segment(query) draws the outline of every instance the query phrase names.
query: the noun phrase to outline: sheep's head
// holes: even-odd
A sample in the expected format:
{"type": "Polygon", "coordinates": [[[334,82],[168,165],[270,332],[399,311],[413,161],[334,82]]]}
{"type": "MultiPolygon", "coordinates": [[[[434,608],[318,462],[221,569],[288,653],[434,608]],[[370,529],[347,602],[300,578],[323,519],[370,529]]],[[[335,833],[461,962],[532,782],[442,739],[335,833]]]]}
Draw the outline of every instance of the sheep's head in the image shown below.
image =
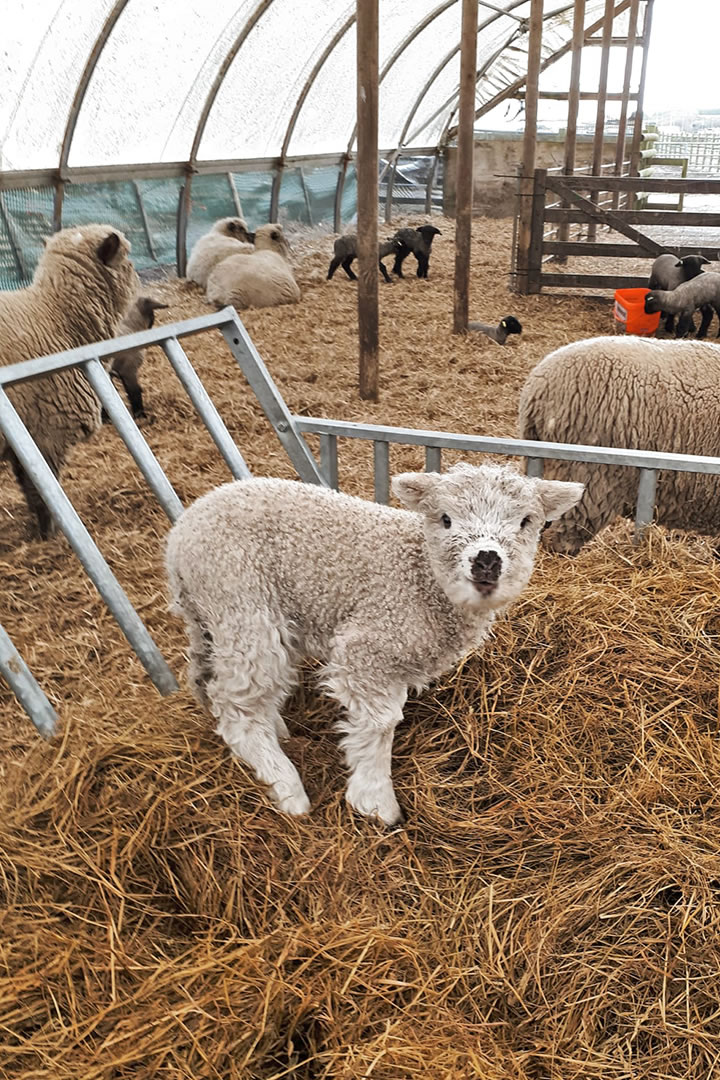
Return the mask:
{"type": "Polygon", "coordinates": [[[78,299],[85,296],[89,290],[95,292],[99,289],[104,292],[106,301],[118,317],[130,306],[137,292],[138,278],[129,256],[131,248],[129,241],[120,231],[109,225],[91,224],[62,230],[49,237],[34,276],[34,283],[42,287],[56,288],[61,281],[65,292],[71,291],[78,299]]]}
{"type": "Polygon", "coordinates": [[[653,314],[662,311],[662,304],[657,292],[658,291],[651,291],[646,295],[644,303],[644,310],[646,314],[653,314]]]}
{"type": "Polygon", "coordinates": [[[516,317],[512,316],[507,316],[501,320],[500,326],[509,334],[520,334],[522,331],[522,325],[516,317]]]}
{"type": "Polygon", "coordinates": [[[699,275],[702,271],[702,267],[709,264],[710,260],[700,255],[689,255],[680,259],[676,265],[678,268],[682,268],[685,280],[690,280],[699,275]]]}
{"type": "Polygon", "coordinates": [[[416,231],[422,235],[423,239],[429,247],[432,243],[433,239],[435,235],[441,235],[441,230],[440,230],[434,226],[425,224],[417,228],[416,231]]]}
{"type": "Polygon", "coordinates": [[[137,299],[136,306],[148,330],[154,326],[154,311],[161,309],[167,309],[169,305],[155,300],[150,297],[142,296],[137,299]]]}
{"type": "Polygon", "coordinates": [[[282,227],[276,223],[272,223],[262,226],[256,230],[255,237],[255,247],[257,251],[263,250],[276,252],[285,258],[289,258],[290,252],[289,246],[284,234],[282,227]]]}
{"type": "Polygon", "coordinates": [[[461,462],[446,473],[405,473],[393,478],[393,491],[404,505],[422,515],[426,543],[435,576],[451,602],[455,605],[481,611],[504,607],[518,596],[530,578],[541,532],[546,521],[557,519],[581,499],[584,488],[582,484],[533,478],[522,475],[510,466],[485,465],[475,466],[461,462]]]}
{"type": "Polygon", "coordinates": [[[213,231],[244,243],[252,243],[254,240],[254,234],[249,231],[247,224],[244,219],[238,217],[221,219],[213,224],[213,231]]]}

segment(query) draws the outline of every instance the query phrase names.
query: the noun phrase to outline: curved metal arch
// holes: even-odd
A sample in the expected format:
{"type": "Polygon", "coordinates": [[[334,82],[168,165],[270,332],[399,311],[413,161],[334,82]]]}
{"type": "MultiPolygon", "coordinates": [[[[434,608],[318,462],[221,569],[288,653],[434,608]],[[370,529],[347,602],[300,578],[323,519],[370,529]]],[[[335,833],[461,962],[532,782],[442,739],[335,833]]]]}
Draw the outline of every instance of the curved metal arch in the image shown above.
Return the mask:
{"type": "Polygon", "coordinates": [[[64,196],[64,183],[62,174],[67,165],[80,111],[91,79],[103,50],[117,22],[130,0],[116,0],[101,29],[91,50],[80,78],[70,108],[61,146],[59,161],[59,179],[56,189],[53,216],[53,226],[56,231],[62,226],[62,208],[64,196]]]}
{"type": "MultiPolygon", "coordinates": [[[[391,169],[391,173],[388,183],[385,213],[386,222],[391,221],[391,209],[393,188],[397,170],[397,163],[401,155],[405,139],[411,123],[427,93],[446,66],[460,50],[460,42],[446,55],[435,68],[417,96],[408,114],[398,139],[398,144],[382,172],[380,179],[391,169]]],[[[519,25],[511,31],[509,36],[495,53],[476,73],[476,82],[484,75],[488,67],[508,44],[524,31],[524,20],[518,20],[519,25]]],[[[515,0],[506,11],[497,12],[478,26],[478,35],[503,15],[510,14],[515,8],[524,4],[527,0],[515,0]]]]}
{"type": "Polygon", "coordinates": [[[277,217],[284,162],[296,124],[305,101],[321,70],[329,57],[341,40],[356,21],[356,14],[354,12],[343,22],[319,57],[308,76],[299,96],[288,123],[281,147],[279,163],[273,178],[270,206],[270,221],[275,221],[277,217]]]}
{"type": "Polygon", "coordinates": [[[219,92],[232,64],[245,41],[267,9],[271,6],[274,0],[261,0],[248,18],[227,53],[215,77],[206,97],[198,122],[189,155],[189,163],[190,169],[194,168],[200,144],[204,135],[209,116],[219,92]]]}

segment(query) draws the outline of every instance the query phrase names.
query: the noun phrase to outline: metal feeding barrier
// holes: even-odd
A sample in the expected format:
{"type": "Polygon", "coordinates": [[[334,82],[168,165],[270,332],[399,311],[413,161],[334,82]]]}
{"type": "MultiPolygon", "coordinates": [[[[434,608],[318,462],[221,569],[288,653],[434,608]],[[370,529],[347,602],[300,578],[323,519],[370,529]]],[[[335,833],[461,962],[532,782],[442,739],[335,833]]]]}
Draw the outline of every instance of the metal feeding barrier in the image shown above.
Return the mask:
{"type": "MultiPolygon", "coordinates": [[[[235,479],[250,478],[251,472],[179,341],[180,338],[218,328],[301,480],[339,489],[338,439],[361,439],[373,443],[375,501],[390,502],[390,444],[424,446],[426,471],[440,471],[443,450],[527,458],[527,475],[542,476],[544,459],[632,467],[640,470],[635,516],[636,539],[653,519],[657,474],[661,470],[720,475],[720,458],[468,435],[358,423],[292,415],[234,308],[226,308],[217,313],[159,327],[117,339],[0,368],[0,429],[91,578],[159,692],[166,695],[178,689],[175,677],[14,408],[5,390],[8,386],[72,367],[81,367],[171,523],[184,509],[167,476],[129,413],[101,362],[105,358],[149,345],[160,345],[235,479]],[[303,435],[319,436],[319,465],[303,435]]],[[[49,737],[54,733],[58,716],[0,624],[0,671],[42,735],[49,737]]]]}

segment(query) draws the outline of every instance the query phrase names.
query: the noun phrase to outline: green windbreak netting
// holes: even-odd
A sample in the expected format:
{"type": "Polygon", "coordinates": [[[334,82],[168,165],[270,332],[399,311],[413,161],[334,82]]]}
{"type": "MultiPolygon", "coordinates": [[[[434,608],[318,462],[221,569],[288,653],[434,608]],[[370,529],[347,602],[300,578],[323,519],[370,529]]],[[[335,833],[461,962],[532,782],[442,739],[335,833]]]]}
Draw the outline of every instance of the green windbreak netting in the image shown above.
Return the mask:
{"type": "MultiPolygon", "coordinates": [[[[176,232],[181,182],[180,178],[66,185],[63,207],[63,227],[103,221],[120,229],[131,242],[133,260],[138,270],[161,266],[173,268],[176,260],[176,232]]],[[[42,250],[43,239],[52,234],[54,191],[50,188],[0,191],[0,289],[17,289],[29,283],[42,250]]],[[[187,252],[218,218],[237,215],[237,205],[253,230],[269,220],[272,180],[271,172],[245,172],[194,176],[192,184],[192,197],[187,233],[187,252]]],[[[314,225],[333,222],[338,167],[326,166],[314,168],[289,168],[284,172],[279,199],[279,220],[314,225]]],[[[355,172],[348,168],[342,200],[343,221],[353,220],[357,206],[355,172]]]]}

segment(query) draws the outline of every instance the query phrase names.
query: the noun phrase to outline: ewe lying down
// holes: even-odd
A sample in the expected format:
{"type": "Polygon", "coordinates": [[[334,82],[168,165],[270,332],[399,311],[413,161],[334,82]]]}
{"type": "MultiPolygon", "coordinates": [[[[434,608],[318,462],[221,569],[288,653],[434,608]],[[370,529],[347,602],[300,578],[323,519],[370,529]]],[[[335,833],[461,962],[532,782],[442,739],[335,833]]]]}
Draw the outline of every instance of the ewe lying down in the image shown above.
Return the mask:
{"type": "Polygon", "coordinates": [[[199,700],[210,708],[220,734],[234,753],[251,767],[280,811],[302,815],[311,808],[298,772],[279,746],[287,731],[280,712],[295,683],[299,661],[308,655],[322,660],[321,686],[345,711],[338,725],[349,772],[346,799],[355,810],[393,825],[403,818],[391,783],[391,742],[410,688],[421,689],[485,640],[496,616],[517,598],[530,578],[542,526],[571,508],[582,495],[582,485],[527,478],[509,467],[459,464],[446,473],[406,473],[393,478],[393,492],[408,509],[398,510],[310,485],[273,478],[228,483],[197,500],[181,517],[168,535],[167,564],[174,611],[185,618],[190,638],[190,681],[199,700]]]}

